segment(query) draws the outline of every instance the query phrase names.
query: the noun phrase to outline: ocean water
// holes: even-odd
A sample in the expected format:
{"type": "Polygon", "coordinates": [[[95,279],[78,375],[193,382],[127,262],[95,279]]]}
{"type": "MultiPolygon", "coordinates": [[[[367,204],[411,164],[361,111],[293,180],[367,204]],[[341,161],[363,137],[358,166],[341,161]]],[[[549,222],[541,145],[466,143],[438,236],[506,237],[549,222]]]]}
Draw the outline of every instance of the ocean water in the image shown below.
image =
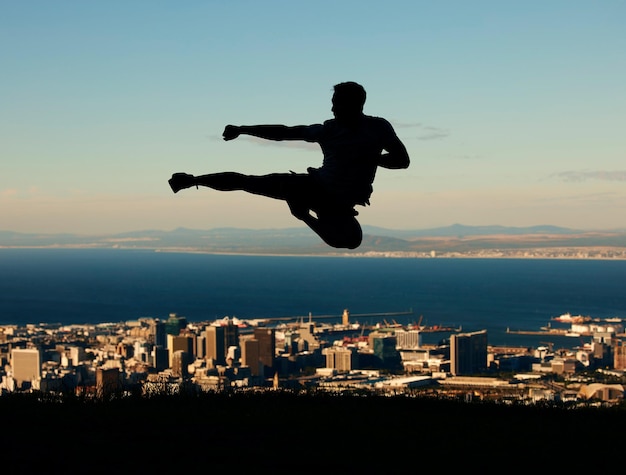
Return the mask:
{"type": "MultiPolygon", "coordinates": [[[[0,324],[51,323],[89,323],[116,322],[144,317],[167,318],[170,312],[182,315],[190,321],[210,320],[227,316],[247,319],[293,316],[337,315],[337,321],[346,307],[352,315],[411,311],[412,315],[390,317],[401,323],[417,322],[421,316],[423,324],[459,326],[465,331],[488,329],[489,344],[536,346],[547,340],[566,348],[580,344],[578,338],[513,335],[505,330],[536,330],[548,324],[551,318],[567,312],[599,318],[619,317],[626,319],[626,261],[491,259],[442,259],[248,256],[177,253],[130,250],[0,249],[0,324]]],[[[383,317],[357,317],[362,324],[382,321],[383,317]]],[[[441,334],[425,335],[425,340],[442,338],[441,334]]]]}

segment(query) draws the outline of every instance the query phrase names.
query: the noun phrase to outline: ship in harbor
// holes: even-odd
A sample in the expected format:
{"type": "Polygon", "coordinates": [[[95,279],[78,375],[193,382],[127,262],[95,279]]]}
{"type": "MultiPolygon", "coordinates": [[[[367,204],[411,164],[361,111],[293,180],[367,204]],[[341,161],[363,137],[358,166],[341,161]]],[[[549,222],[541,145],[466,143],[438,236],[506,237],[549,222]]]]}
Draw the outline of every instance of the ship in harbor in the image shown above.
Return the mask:
{"type": "Polygon", "coordinates": [[[550,322],[539,330],[513,330],[509,328],[506,329],[506,333],[528,335],[555,335],[578,338],[592,336],[598,333],[605,333],[624,334],[624,326],[622,323],[622,319],[617,317],[613,318],[599,319],[581,315],[575,316],[567,313],[558,317],[554,317],[550,320],[562,323],[570,323],[569,328],[558,328],[552,327],[550,322]]]}
{"type": "Polygon", "coordinates": [[[552,320],[565,323],[574,323],[578,324],[585,323],[591,321],[591,317],[587,316],[578,315],[574,316],[569,313],[566,313],[559,316],[551,318],[552,320]]]}

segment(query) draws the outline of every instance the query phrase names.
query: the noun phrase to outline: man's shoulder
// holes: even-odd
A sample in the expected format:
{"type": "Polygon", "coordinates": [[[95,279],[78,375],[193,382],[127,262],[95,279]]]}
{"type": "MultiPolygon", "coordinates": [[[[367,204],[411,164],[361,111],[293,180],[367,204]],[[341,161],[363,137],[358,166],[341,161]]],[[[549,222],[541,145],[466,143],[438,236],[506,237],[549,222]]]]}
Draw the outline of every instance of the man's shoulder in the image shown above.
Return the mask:
{"type": "Polygon", "coordinates": [[[365,116],[366,129],[371,133],[374,133],[380,136],[388,137],[395,133],[393,128],[390,122],[382,117],[370,116],[365,116]]]}
{"type": "MultiPolygon", "coordinates": [[[[375,116],[363,115],[361,120],[368,125],[377,126],[392,127],[389,121],[381,117],[375,116]]],[[[334,118],[327,120],[323,122],[322,126],[327,128],[338,127],[346,127],[340,123],[334,118]]]]}
{"type": "Polygon", "coordinates": [[[365,119],[368,123],[386,127],[391,126],[390,122],[388,120],[381,117],[375,116],[364,115],[365,119]]]}

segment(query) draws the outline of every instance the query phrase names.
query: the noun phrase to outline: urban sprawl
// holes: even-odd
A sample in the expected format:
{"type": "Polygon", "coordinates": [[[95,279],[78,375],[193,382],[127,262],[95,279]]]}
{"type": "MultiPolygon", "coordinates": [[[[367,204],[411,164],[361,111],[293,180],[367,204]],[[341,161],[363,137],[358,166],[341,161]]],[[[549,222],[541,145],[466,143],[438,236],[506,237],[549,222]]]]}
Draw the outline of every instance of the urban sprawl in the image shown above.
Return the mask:
{"type": "Polygon", "coordinates": [[[182,390],[215,391],[260,391],[278,389],[314,389],[318,391],[404,394],[529,403],[548,401],[569,401],[573,403],[611,405],[623,400],[626,362],[626,336],[619,321],[592,323],[589,318],[564,316],[572,321],[571,331],[588,337],[588,341],[573,349],[555,349],[552,344],[531,348],[489,346],[487,330],[464,333],[451,328],[439,345],[426,345],[421,341],[424,332],[445,330],[430,327],[383,322],[367,326],[351,322],[349,310],[344,310],[341,323],[325,325],[304,316],[286,323],[257,320],[249,321],[226,317],[217,321],[194,323],[176,314],[170,314],[168,319],[144,318],[128,322],[85,325],[37,324],[0,326],[0,394],[27,392],[84,394],[101,397],[140,392],[145,395],[162,393],[175,394],[182,390]]]}

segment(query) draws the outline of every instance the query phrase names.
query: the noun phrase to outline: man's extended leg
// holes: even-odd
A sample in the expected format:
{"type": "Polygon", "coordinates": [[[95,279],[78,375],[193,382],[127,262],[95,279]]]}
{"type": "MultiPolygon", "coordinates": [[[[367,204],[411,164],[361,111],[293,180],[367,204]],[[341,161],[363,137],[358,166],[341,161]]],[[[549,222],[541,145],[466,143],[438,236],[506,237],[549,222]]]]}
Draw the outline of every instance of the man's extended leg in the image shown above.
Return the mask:
{"type": "Polygon", "coordinates": [[[196,176],[183,173],[175,173],[169,181],[170,186],[175,193],[182,189],[189,188],[193,186],[203,186],[212,188],[221,191],[231,191],[240,190],[272,198],[285,200],[289,198],[290,190],[295,187],[291,183],[294,179],[295,175],[279,173],[259,176],[249,175],[233,172],[218,173],[196,176]]]}
{"type": "Polygon", "coordinates": [[[238,190],[286,201],[293,215],[305,223],[329,245],[333,247],[353,249],[358,247],[362,240],[362,229],[348,207],[343,213],[328,212],[318,213],[314,216],[310,214],[311,209],[310,204],[319,201],[320,197],[315,195],[315,188],[312,184],[309,175],[279,173],[259,176],[239,174],[234,171],[197,176],[181,173],[174,174],[169,181],[171,187],[174,192],[194,186],[205,186],[221,191],[233,191],[238,190]]]}

